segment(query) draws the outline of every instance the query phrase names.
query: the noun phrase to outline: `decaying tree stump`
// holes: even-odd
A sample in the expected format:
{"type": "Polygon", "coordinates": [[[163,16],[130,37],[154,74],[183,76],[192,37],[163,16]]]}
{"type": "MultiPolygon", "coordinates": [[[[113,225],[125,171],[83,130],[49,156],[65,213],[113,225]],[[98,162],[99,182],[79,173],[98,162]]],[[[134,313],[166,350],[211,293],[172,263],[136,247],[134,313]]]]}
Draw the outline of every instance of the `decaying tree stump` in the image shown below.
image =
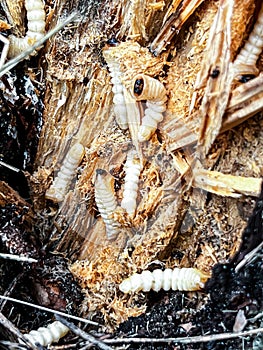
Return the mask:
{"type": "MultiPolygon", "coordinates": [[[[262,166],[263,121],[260,115],[241,123],[261,110],[261,75],[246,83],[236,80],[231,65],[254,25],[260,5],[259,1],[250,0],[222,1],[99,1],[79,0],[74,2],[59,0],[53,9],[51,3],[46,4],[48,31],[75,9],[79,14],[74,21],[49,40],[41,52],[39,59],[45,81],[43,124],[30,185],[33,210],[44,223],[44,242],[46,251],[65,256],[69,261],[69,268],[83,290],[85,297],[82,308],[83,316],[100,311],[110,329],[129,317],[141,314],[146,307],[141,296],[125,297],[118,289],[118,284],[130,274],[144,270],[157,260],[164,261],[166,267],[195,267],[209,273],[215,263],[230,260],[239,249],[242,232],[261,188],[262,166]],[[167,96],[166,109],[163,119],[149,140],[141,143],[137,136],[147,104],[134,98],[134,79],[137,75],[153,77],[164,85],[167,96]],[[117,208],[109,215],[119,228],[118,237],[108,240],[104,222],[95,199],[96,177],[104,171],[112,180],[111,190],[117,201],[117,208]],[[131,216],[120,206],[123,195],[126,156],[130,149],[136,150],[142,169],[139,176],[135,215],[131,216]],[[70,176],[70,182],[62,201],[57,202],[44,196],[59,173],[69,151],[77,142],[85,146],[85,153],[70,176]],[[122,130],[116,122],[111,78],[120,77],[127,113],[128,130],[122,130]],[[110,74],[106,50],[110,52],[110,58],[119,70],[110,74]],[[246,108],[246,115],[240,113],[246,108]]],[[[259,71],[263,67],[259,59],[258,64],[259,71]]]]}

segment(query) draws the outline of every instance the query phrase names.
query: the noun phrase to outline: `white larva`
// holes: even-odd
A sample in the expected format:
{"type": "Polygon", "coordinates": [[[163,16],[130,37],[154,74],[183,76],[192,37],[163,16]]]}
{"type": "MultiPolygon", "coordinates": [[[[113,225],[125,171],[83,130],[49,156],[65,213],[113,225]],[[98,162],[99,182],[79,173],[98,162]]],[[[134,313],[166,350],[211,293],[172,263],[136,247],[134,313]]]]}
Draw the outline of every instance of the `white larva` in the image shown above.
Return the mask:
{"type": "Polygon", "coordinates": [[[204,287],[204,284],[209,276],[197,269],[193,268],[175,268],[173,269],[165,269],[164,271],[157,269],[152,272],[148,271],[149,270],[144,271],[140,274],[136,273],[126,279],[119,285],[119,289],[124,293],[130,293],[142,291],[145,292],[152,290],[156,292],[160,291],[162,289],[166,291],[171,289],[175,291],[194,291],[199,290],[204,287]]]}
{"type": "Polygon", "coordinates": [[[55,321],[47,326],[48,327],[41,327],[36,330],[31,330],[28,334],[24,334],[24,337],[33,344],[36,345],[47,346],[53,343],[57,342],[69,332],[69,328],[59,321],[55,321]]]}
{"type": "Polygon", "coordinates": [[[81,143],[76,143],[71,147],[64,160],[60,170],[58,173],[49,189],[46,192],[45,197],[55,202],[62,202],[67,192],[70,185],[71,181],[75,174],[78,166],[83,158],[85,151],[84,147],[81,143]]]}
{"type": "Polygon", "coordinates": [[[112,50],[110,46],[107,46],[103,51],[103,55],[107,65],[110,72],[111,80],[113,86],[112,91],[114,95],[113,100],[114,106],[114,110],[116,121],[120,128],[124,130],[128,129],[127,114],[125,99],[123,93],[124,88],[122,84],[121,79],[122,74],[120,70],[120,65],[112,55],[111,50],[112,50]]]}
{"type": "Polygon", "coordinates": [[[121,203],[121,207],[125,209],[128,214],[132,217],[134,217],[136,209],[136,202],[138,191],[138,185],[140,173],[142,169],[141,163],[136,151],[132,150],[128,152],[126,161],[124,169],[126,174],[124,181],[124,185],[123,198],[121,203]]]}
{"type": "Polygon", "coordinates": [[[8,57],[14,57],[27,49],[44,36],[45,32],[45,17],[44,4],[42,0],[25,0],[25,6],[27,13],[27,31],[25,37],[21,38],[11,35],[9,36],[10,44],[8,53],[8,57]]]}
{"type": "Polygon", "coordinates": [[[132,96],[138,101],[146,100],[146,107],[139,130],[138,141],[143,142],[149,140],[150,138],[156,130],[157,124],[163,120],[163,113],[166,109],[166,103],[167,99],[166,90],[163,84],[156,79],[146,75],[141,74],[134,77],[132,86],[134,91],[131,91],[132,96]]]}
{"type": "Polygon", "coordinates": [[[117,203],[115,194],[114,189],[114,180],[112,176],[103,169],[97,169],[97,174],[95,182],[95,201],[101,216],[105,224],[106,228],[106,235],[109,240],[114,240],[119,233],[120,229],[120,224],[113,219],[113,214],[117,207],[117,203]]]}
{"type": "Polygon", "coordinates": [[[251,33],[250,34],[248,39],[244,46],[236,58],[233,64],[234,72],[235,76],[239,77],[243,75],[258,75],[258,70],[256,66],[256,63],[263,48],[263,3],[259,12],[258,18],[251,33]]]}

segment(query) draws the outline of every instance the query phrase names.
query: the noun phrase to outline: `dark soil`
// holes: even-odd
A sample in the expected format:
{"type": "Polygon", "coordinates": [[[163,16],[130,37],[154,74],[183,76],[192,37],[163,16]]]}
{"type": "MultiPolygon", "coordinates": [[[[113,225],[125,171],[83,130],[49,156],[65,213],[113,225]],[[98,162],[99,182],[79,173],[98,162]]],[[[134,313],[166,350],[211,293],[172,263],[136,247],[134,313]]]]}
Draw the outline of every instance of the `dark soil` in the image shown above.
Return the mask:
{"type": "MultiPolygon", "coordinates": [[[[206,290],[209,294],[208,301],[198,311],[197,307],[205,296],[199,293],[193,298],[190,301],[185,294],[176,292],[162,294],[157,296],[153,294],[149,295],[149,303],[148,312],[141,316],[136,318],[131,318],[126,322],[120,326],[118,336],[122,336],[156,338],[182,337],[233,332],[233,328],[238,310],[243,310],[247,319],[252,318],[262,311],[263,291],[263,273],[262,256],[263,250],[260,251],[255,261],[242,269],[239,273],[235,273],[231,264],[214,266],[212,279],[207,283],[206,290]]],[[[129,349],[207,349],[256,349],[253,345],[254,338],[250,337],[243,339],[239,339],[193,344],[189,345],[169,344],[164,343],[159,345],[143,344],[130,345],[129,349]]],[[[248,323],[252,329],[260,327],[260,320],[254,323],[248,323]]]]}

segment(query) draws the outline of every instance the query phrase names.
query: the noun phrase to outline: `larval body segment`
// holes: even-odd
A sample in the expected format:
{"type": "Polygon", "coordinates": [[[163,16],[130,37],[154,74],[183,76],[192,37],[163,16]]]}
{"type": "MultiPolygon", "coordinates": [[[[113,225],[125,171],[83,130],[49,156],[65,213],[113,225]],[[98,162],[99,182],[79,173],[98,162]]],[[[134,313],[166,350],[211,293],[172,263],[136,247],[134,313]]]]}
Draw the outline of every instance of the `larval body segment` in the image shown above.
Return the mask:
{"type": "Polygon", "coordinates": [[[197,269],[193,268],[176,268],[172,269],[165,269],[164,271],[157,269],[151,272],[146,270],[140,274],[136,273],[126,279],[120,284],[119,289],[124,293],[130,293],[142,291],[144,292],[148,292],[151,290],[158,292],[162,289],[166,291],[171,289],[175,291],[194,291],[199,290],[204,287],[204,284],[208,278],[208,275],[197,269]]]}
{"type": "Polygon", "coordinates": [[[46,198],[54,201],[55,202],[59,202],[63,201],[72,180],[76,173],[76,171],[85,153],[84,145],[77,143],[71,147],[64,160],[60,170],[58,173],[49,189],[46,192],[46,198]]]}
{"type": "Polygon", "coordinates": [[[116,121],[120,128],[124,130],[128,128],[127,116],[127,112],[125,100],[123,93],[124,88],[122,84],[121,79],[122,74],[120,70],[120,66],[116,59],[112,55],[110,46],[109,48],[104,49],[103,54],[104,57],[110,72],[112,86],[112,91],[114,95],[113,100],[114,106],[114,110],[116,121]]]}
{"type": "Polygon", "coordinates": [[[121,207],[125,209],[128,214],[132,217],[134,217],[136,209],[136,202],[138,193],[138,189],[139,177],[142,169],[141,162],[135,150],[130,150],[127,155],[127,159],[124,167],[125,173],[123,197],[121,204],[121,207]]]}
{"type": "Polygon", "coordinates": [[[45,16],[44,4],[42,0],[25,0],[25,6],[27,14],[27,31],[25,37],[21,38],[11,35],[9,36],[10,44],[8,53],[8,57],[14,57],[26,50],[31,46],[37,41],[43,37],[45,33],[45,16]]]}
{"type": "Polygon", "coordinates": [[[146,107],[139,130],[138,141],[143,142],[149,140],[156,130],[158,125],[163,119],[163,114],[166,109],[166,105],[167,97],[166,90],[163,84],[158,80],[146,75],[142,74],[134,77],[132,86],[134,91],[131,91],[132,96],[138,101],[146,100],[146,107]]]}
{"type": "Polygon", "coordinates": [[[258,75],[258,70],[256,66],[256,63],[262,51],[263,47],[263,3],[258,15],[258,18],[248,39],[233,63],[234,72],[235,76],[250,75],[258,75]]]}
{"type": "Polygon", "coordinates": [[[106,234],[109,240],[114,240],[119,233],[120,229],[120,224],[114,220],[113,215],[117,207],[117,203],[115,194],[114,190],[113,177],[104,170],[98,168],[95,184],[95,201],[101,216],[105,224],[106,228],[106,234]]]}
{"type": "Polygon", "coordinates": [[[48,327],[41,327],[37,329],[39,330],[33,330],[28,333],[29,334],[24,334],[24,336],[27,340],[36,345],[47,346],[57,342],[69,332],[69,328],[67,327],[59,321],[55,321],[47,326],[48,327]]]}

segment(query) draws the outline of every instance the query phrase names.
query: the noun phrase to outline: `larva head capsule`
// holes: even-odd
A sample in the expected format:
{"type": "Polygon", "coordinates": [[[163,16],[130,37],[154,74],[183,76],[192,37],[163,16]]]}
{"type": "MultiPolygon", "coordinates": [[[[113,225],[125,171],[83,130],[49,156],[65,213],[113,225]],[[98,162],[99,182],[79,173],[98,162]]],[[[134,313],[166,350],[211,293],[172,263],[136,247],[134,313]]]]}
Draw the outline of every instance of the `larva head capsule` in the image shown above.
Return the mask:
{"type": "Polygon", "coordinates": [[[97,176],[101,175],[102,176],[106,176],[107,175],[107,171],[103,169],[99,168],[100,169],[96,169],[96,174],[97,176]]]}
{"type": "Polygon", "coordinates": [[[167,100],[166,94],[166,90],[163,84],[159,81],[158,80],[146,75],[142,74],[138,75],[136,75],[133,79],[132,85],[133,89],[131,92],[132,96],[138,101],[144,100],[155,101],[163,101],[165,104],[166,98],[167,100]]]}
{"type": "Polygon", "coordinates": [[[102,50],[103,56],[108,66],[115,64],[116,66],[116,50],[118,50],[117,47],[118,47],[120,43],[113,37],[108,40],[107,40],[106,44],[103,48],[102,50]]]}
{"type": "Polygon", "coordinates": [[[143,79],[137,79],[136,81],[135,79],[133,91],[135,96],[140,96],[140,95],[142,92],[144,87],[144,83],[143,79]]]}
{"type": "Polygon", "coordinates": [[[96,203],[98,199],[102,203],[106,204],[104,203],[105,199],[105,196],[107,196],[111,193],[113,196],[114,192],[114,179],[106,170],[99,168],[97,169],[96,170],[95,189],[95,197],[97,198],[96,203]]]}
{"type": "Polygon", "coordinates": [[[114,47],[119,45],[119,44],[118,40],[114,37],[111,38],[107,40],[107,45],[112,46],[114,47]]]}

